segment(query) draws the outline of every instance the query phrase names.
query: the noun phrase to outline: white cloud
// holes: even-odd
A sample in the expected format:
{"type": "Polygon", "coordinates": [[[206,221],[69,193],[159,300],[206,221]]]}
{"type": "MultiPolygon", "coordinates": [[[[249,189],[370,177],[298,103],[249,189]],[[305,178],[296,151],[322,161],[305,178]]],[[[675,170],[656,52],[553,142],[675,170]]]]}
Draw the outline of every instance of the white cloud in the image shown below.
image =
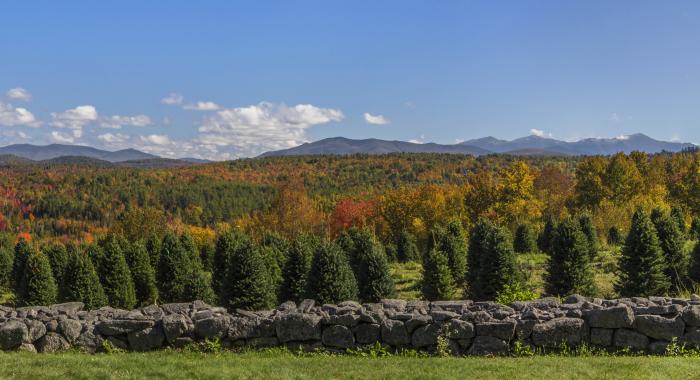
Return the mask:
{"type": "Polygon", "coordinates": [[[127,135],[122,134],[118,133],[114,134],[110,133],[106,133],[97,136],[98,139],[103,142],[111,145],[112,144],[121,144],[125,143],[129,141],[129,136],[127,135]]]}
{"type": "Polygon", "coordinates": [[[182,107],[186,110],[205,111],[215,111],[220,109],[219,105],[213,102],[209,101],[199,101],[197,102],[192,104],[188,104],[182,107]]]}
{"type": "Polygon", "coordinates": [[[114,115],[109,117],[102,118],[99,123],[100,127],[105,128],[119,129],[123,126],[128,126],[143,127],[148,126],[152,124],[150,117],[145,115],[125,116],[114,115]]]}
{"type": "Polygon", "coordinates": [[[11,99],[26,101],[31,101],[32,99],[32,94],[27,90],[23,88],[17,87],[19,88],[14,88],[10,89],[7,93],[7,97],[11,99]]]}
{"type": "Polygon", "coordinates": [[[369,113],[364,113],[364,118],[367,123],[375,125],[383,125],[388,124],[391,122],[387,119],[382,115],[373,115],[369,113]]]}
{"type": "Polygon", "coordinates": [[[620,140],[628,140],[629,138],[629,136],[627,135],[618,135],[620,136],[616,136],[615,139],[620,140]]]}
{"type": "Polygon", "coordinates": [[[0,101],[0,126],[7,126],[11,127],[20,126],[24,126],[36,128],[40,126],[41,124],[30,111],[21,107],[15,107],[11,104],[0,101]]]}
{"type": "Polygon", "coordinates": [[[76,130],[81,130],[85,125],[98,119],[98,114],[94,106],[90,105],[84,105],[58,113],[51,113],[52,119],[51,126],[59,128],[64,128],[76,130]]]}
{"type": "Polygon", "coordinates": [[[160,100],[162,104],[171,105],[179,105],[183,103],[184,99],[184,97],[180,94],[176,93],[172,93],[160,100]]]}
{"type": "Polygon", "coordinates": [[[152,134],[153,135],[144,136],[140,136],[141,141],[145,143],[155,144],[160,146],[169,145],[171,142],[170,138],[166,135],[162,135],[152,134]]]}
{"type": "Polygon", "coordinates": [[[531,129],[530,130],[530,134],[535,136],[542,137],[546,134],[545,133],[544,131],[539,129],[533,129],[535,128],[531,129]]]}
{"type": "Polygon", "coordinates": [[[408,142],[416,144],[424,144],[425,142],[425,135],[423,134],[422,133],[418,139],[410,139],[408,142]]]}
{"type": "Polygon", "coordinates": [[[66,134],[56,131],[52,131],[49,136],[50,140],[55,143],[59,143],[70,144],[74,143],[75,139],[70,135],[66,134]]]}
{"type": "Polygon", "coordinates": [[[322,108],[307,104],[301,104],[290,107],[283,104],[275,104],[263,102],[256,105],[245,107],[222,109],[204,119],[198,129],[200,133],[198,140],[200,144],[212,146],[223,146],[235,148],[237,155],[254,155],[266,151],[292,147],[307,141],[306,130],[314,126],[343,120],[344,116],[340,110],[327,108],[322,108]]]}

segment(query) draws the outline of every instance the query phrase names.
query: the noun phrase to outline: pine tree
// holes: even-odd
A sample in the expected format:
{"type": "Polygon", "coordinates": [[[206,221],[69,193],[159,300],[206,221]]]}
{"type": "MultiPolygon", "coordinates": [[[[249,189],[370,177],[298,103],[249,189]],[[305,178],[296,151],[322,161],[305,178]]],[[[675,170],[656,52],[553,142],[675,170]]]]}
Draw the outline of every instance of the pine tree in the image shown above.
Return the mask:
{"type": "Polygon", "coordinates": [[[18,288],[17,295],[18,304],[24,306],[44,306],[56,303],[58,290],[52,272],[49,262],[46,256],[31,249],[27,253],[23,273],[18,288]]]}
{"type": "Polygon", "coordinates": [[[92,261],[86,254],[73,249],[69,249],[69,263],[64,274],[62,301],[75,301],[84,303],[87,310],[93,310],[108,304],[107,298],[101,285],[92,261]]]}
{"type": "Polygon", "coordinates": [[[160,299],[165,303],[174,302],[184,302],[193,300],[185,298],[186,289],[185,288],[188,278],[192,273],[191,263],[189,254],[182,246],[179,239],[173,233],[169,233],[164,236],[159,257],[159,262],[156,274],[156,281],[158,286],[160,299]]]}
{"type": "Polygon", "coordinates": [[[695,217],[697,218],[693,218],[691,226],[689,233],[690,234],[690,238],[696,240],[700,240],[700,218],[695,217]]]}
{"type": "Polygon", "coordinates": [[[146,241],[145,245],[149,256],[149,261],[152,267],[152,268],[156,269],[159,265],[161,249],[162,239],[157,237],[156,235],[151,235],[146,241]]]}
{"type": "Polygon", "coordinates": [[[346,256],[354,274],[357,274],[361,258],[357,246],[356,248],[357,241],[362,239],[361,235],[362,231],[354,227],[352,227],[343,231],[335,241],[336,244],[346,256]]]}
{"type": "Polygon", "coordinates": [[[437,300],[448,300],[454,298],[455,288],[454,279],[449,266],[449,262],[447,254],[436,247],[429,250],[424,257],[423,264],[423,275],[421,283],[422,294],[424,299],[432,301],[437,300]]]}
{"type": "Polygon", "coordinates": [[[520,280],[516,265],[516,259],[512,244],[513,240],[511,235],[504,228],[498,227],[485,220],[480,219],[475,226],[470,240],[469,255],[469,292],[474,300],[492,300],[508,286],[518,284],[520,280]]]}
{"type": "Polygon", "coordinates": [[[229,258],[241,241],[242,237],[239,233],[227,232],[220,235],[217,240],[213,259],[212,278],[212,286],[213,290],[216,295],[219,304],[223,305],[227,300],[224,286],[227,276],[227,271],[229,267],[229,258]]]}
{"type": "Polygon", "coordinates": [[[557,224],[554,219],[548,218],[546,222],[542,231],[538,237],[537,244],[540,251],[550,254],[551,248],[553,237],[557,227],[557,224]]]}
{"type": "Polygon", "coordinates": [[[622,235],[620,231],[616,226],[613,226],[609,228],[607,240],[608,245],[613,246],[618,246],[622,244],[623,243],[623,239],[622,235]]]}
{"type": "Polygon", "coordinates": [[[592,261],[597,257],[600,246],[599,239],[591,218],[589,214],[584,214],[579,217],[579,223],[582,231],[586,237],[588,241],[589,253],[591,261],[592,261]]]}
{"type": "Polygon", "coordinates": [[[700,243],[696,243],[693,250],[691,254],[691,261],[689,271],[689,277],[691,281],[695,284],[700,284],[700,243]]]}
{"type": "Polygon", "coordinates": [[[533,232],[529,224],[521,224],[517,227],[514,239],[514,249],[516,253],[528,253],[536,251],[536,244],[533,232]]]}
{"type": "Polygon", "coordinates": [[[684,250],[684,240],[678,226],[677,221],[673,219],[671,215],[666,215],[661,209],[655,209],[652,213],[652,222],[656,230],[660,246],[663,252],[665,263],[664,273],[671,283],[671,290],[676,291],[683,290],[687,282],[687,276],[689,263],[689,259],[684,250]]]}
{"type": "Polygon", "coordinates": [[[685,219],[685,215],[682,209],[678,207],[672,207],[670,216],[671,218],[677,226],[680,232],[682,239],[685,240],[688,232],[685,219]]]}
{"type": "Polygon", "coordinates": [[[299,302],[306,297],[307,281],[313,256],[319,241],[314,236],[308,235],[302,235],[295,240],[291,245],[287,254],[287,260],[283,269],[283,281],[280,290],[280,301],[290,301],[299,302]]]}
{"type": "Polygon", "coordinates": [[[467,270],[468,240],[460,221],[451,221],[444,229],[440,228],[436,228],[433,233],[429,245],[429,250],[433,247],[447,254],[449,267],[453,277],[454,283],[459,286],[463,286],[465,283],[467,270]]]}
{"type": "Polygon", "coordinates": [[[396,243],[396,252],[397,260],[402,263],[419,260],[420,254],[416,242],[415,237],[409,232],[404,230],[398,237],[396,243]]]}
{"type": "Polygon", "coordinates": [[[2,245],[4,246],[0,246],[0,291],[10,290],[12,285],[12,273],[13,255],[13,251],[9,247],[2,245]]]}
{"type": "Polygon", "coordinates": [[[99,272],[102,285],[110,305],[117,308],[130,309],[134,307],[136,303],[136,298],[134,285],[131,274],[120,245],[115,237],[109,236],[102,244],[104,256],[99,272]]]}
{"type": "Polygon", "coordinates": [[[595,291],[594,275],[590,263],[588,240],[581,230],[578,221],[568,219],[559,223],[553,240],[552,251],[548,265],[545,288],[547,293],[556,296],[563,296],[571,294],[593,295],[595,291]]]}
{"type": "Polygon", "coordinates": [[[358,290],[356,280],[346,256],[338,246],[332,242],[323,242],[317,246],[311,263],[310,273],[307,282],[307,291],[308,297],[316,300],[319,304],[330,303],[336,303],[348,300],[353,300],[357,299],[358,290]]]}
{"type": "Polygon", "coordinates": [[[630,230],[625,243],[619,263],[619,279],[615,286],[616,291],[623,297],[634,296],[665,295],[671,285],[664,273],[665,261],[655,229],[650,219],[642,210],[638,209],[633,216],[630,230]]]}
{"type": "Polygon", "coordinates": [[[277,294],[279,294],[279,290],[283,279],[282,276],[282,269],[280,266],[277,256],[278,254],[273,246],[265,245],[260,245],[258,249],[263,260],[269,283],[273,293],[273,304],[276,304],[277,300],[277,294]]]}
{"type": "Polygon", "coordinates": [[[354,246],[355,252],[358,262],[357,272],[354,274],[357,280],[360,300],[367,302],[377,302],[384,298],[391,298],[394,294],[394,284],[391,278],[387,259],[382,247],[368,231],[364,230],[358,233],[355,237],[354,246]]]}
{"type": "Polygon", "coordinates": [[[139,305],[147,305],[156,303],[158,296],[158,290],[156,285],[155,272],[150,263],[150,258],[147,250],[144,244],[140,242],[136,242],[132,244],[128,244],[124,251],[126,261],[129,267],[131,273],[134,286],[137,303],[139,305]]]}
{"type": "Polygon", "coordinates": [[[472,229],[468,246],[467,265],[468,269],[466,278],[468,286],[467,292],[472,298],[478,292],[477,288],[481,286],[481,264],[484,256],[488,254],[486,243],[488,235],[492,232],[492,225],[484,219],[479,219],[472,229]]]}
{"type": "Polygon", "coordinates": [[[53,274],[54,278],[60,289],[63,281],[65,271],[68,265],[69,261],[69,256],[65,246],[61,244],[54,244],[44,248],[43,252],[47,257],[49,261],[53,274]]]}
{"type": "Polygon", "coordinates": [[[14,255],[12,271],[12,286],[16,292],[20,282],[25,270],[25,267],[29,252],[31,251],[31,246],[29,242],[24,239],[20,239],[15,246],[14,251],[14,255]]]}
{"type": "Polygon", "coordinates": [[[260,248],[255,246],[253,242],[248,238],[242,241],[230,255],[228,259],[228,265],[226,281],[223,285],[226,298],[224,305],[231,309],[239,308],[249,310],[257,310],[271,307],[274,301],[274,291],[269,281],[269,275],[260,248]]]}

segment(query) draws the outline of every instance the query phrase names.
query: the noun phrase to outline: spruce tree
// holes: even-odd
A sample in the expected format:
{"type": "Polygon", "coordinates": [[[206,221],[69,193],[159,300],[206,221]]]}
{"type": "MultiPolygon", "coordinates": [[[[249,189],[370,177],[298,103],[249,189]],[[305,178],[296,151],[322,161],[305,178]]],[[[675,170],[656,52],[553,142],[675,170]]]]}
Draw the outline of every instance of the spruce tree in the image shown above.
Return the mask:
{"type": "Polygon", "coordinates": [[[249,310],[258,310],[271,307],[274,302],[274,291],[269,280],[269,275],[260,248],[255,246],[249,238],[244,238],[229,257],[226,281],[223,285],[226,298],[224,306],[230,309],[239,308],[249,310]]]}
{"type": "Polygon", "coordinates": [[[381,245],[376,240],[367,230],[363,230],[355,236],[354,246],[355,252],[358,262],[357,272],[355,274],[357,281],[360,300],[367,302],[377,302],[381,299],[394,297],[394,284],[391,278],[387,259],[381,245]]]}
{"type": "Polygon", "coordinates": [[[29,252],[32,250],[30,243],[26,240],[22,238],[16,243],[14,250],[14,255],[12,271],[12,286],[16,292],[20,282],[25,270],[25,267],[29,252]]]}
{"type": "Polygon", "coordinates": [[[149,261],[151,265],[154,270],[158,267],[160,259],[161,247],[162,242],[162,238],[159,238],[155,235],[151,235],[146,241],[145,245],[147,251],[149,255],[149,261]]]}
{"type": "Polygon", "coordinates": [[[317,246],[311,264],[310,273],[307,282],[307,296],[316,300],[319,304],[330,303],[337,303],[348,300],[353,300],[357,299],[358,289],[356,280],[346,256],[338,246],[332,242],[323,242],[317,246]]]}
{"type": "Polygon", "coordinates": [[[513,243],[515,252],[520,253],[528,253],[536,251],[536,242],[531,228],[529,224],[521,224],[517,227],[514,239],[514,243],[513,243]]]}
{"type": "Polygon", "coordinates": [[[120,245],[116,238],[111,236],[106,239],[102,244],[104,257],[99,271],[101,282],[110,306],[118,308],[129,309],[133,308],[136,303],[136,298],[134,285],[131,274],[120,245]]]}
{"type": "Polygon", "coordinates": [[[592,261],[597,257],[600,246],[599,239],[591,218],[589,214],[584,214],[579,217],[579,223],[582,231],[586,237],[588,242],[589,254],[591,261],[592,261]]]}
{"type": "Polygon", "coordinates": [[[467,293],[472,297],[479,292],[477,288],[481,286],[481,264],[484,256],[488,254],[486,243],[488,235],[492,232],[492,226],[486,219],[479,219],[472,229],[468,246],[467,283],[467,293]]]}
{"type": "Polygon", "coordinates": [[[420,256],[415,237],[408,231],[404,230],[398,235],[396,243],[396,252],[397,260],[402,263],[419,260],[419,256],[420,256]]]}
{"type": "Polygon", "coordinates": [[[623,243],[623,239],[622,235],[620,231],[616,226],[613,226],[609,228],[607,240],[608,245],[613,246],[618,246],[622,244],[623,243]]]}
{"type": "Polygon", "coordinates": [[[689,233],[690,234],[690,238],[696,240],[700,240],[700,218],[695,217],[697,218],[693,218],[691,226],[689,233]]]}
{"type": "Polygon", "coordinates": [[[619,263],[619,278],[615,286],[616,291],[623,297],[660,295],[666,294],[670,286],[670,282],[664,273],[665,265],[664,256],[654,226],[649,217],[639,208],[633,216],[630,230],[625,243],[619,263]]]}
{"type": "Polygon", "coordinates": [[[17,295],[18,304],[24,306],[44,306],[56,303],[58,290],[52,272],[49,262],[46,256],[31,249],[27,254],[23,273],[18,288],[17,295]]]}
{"type": "Polygon", "coordinates": [[[0,291],[10,290],[12,285],[12,273],[13,255],[13,251],[8,246],[0,246],[0,291]]]}
{"type": "Polygon", "coordinates": [[[687,276],[689,264],[689,259],[686,254],[684,248],[684,240],[678,226],[677,221],[673,219],[671,215],[665,214],[661,209],[655,209],[652,214],[652,222],[654,225],[665,260],[665,266],[664,273],[671,283],[671,290],[676,291],[683,290],[687,282],[687,276]]]}
{"type": "Polygon", "coordinates": [[[273,246],[265,245],[260,245],[258,249],[263,260],[269,283],[274,295],[273,299],[275,304],[277,301],[277,296],[283,279],[282,276],[282,268],[278,265],[281,265],[277,257],[278,254],[273,246]]]}
{"type": "Polygon", "coordinates": [[[185,287],[189,277],[192,273],[191,263],[189,254],[182,246],[179,239],[173,233],[169,233],[164,236],[161,246],[161,252],[159,256],[159,262],[156,274],[156,280],[158,287],[160,300],[165,303],[193,301],[185,297],[186,290],[185,287]]]}
{"type": "Polygon", "coordinates": [[[147,305],[156,303],[158,296],[158,290],[156,284],[155,271],[151,266],[148,252],[144,244],[140,242],[136,242],[127,246],[124,252],[127,263],[132,276],[137,303],[139,305],[147,305]]]}
{"type": "Polygon", "coordinates": [[[60,289],[63,281],[64,273],[68,265],[69,261],[69,255],[65,246],[61,244],[54,244],[44,248],[43,252],[47,257],[49,261],[54,277],[54,278],[60,289]]]}
{"type": "Polygon", "coordinates": [[[516,259],[512,244],[513,240],[511,235],[504,228],[496,226],[481,218],[475,226],[470,240],[469,255],[469,293],[474,300],[492,300],[508,286],[518,284],[520,280],[516,265],[516,259]]]}
{"type": "Polygon", "coordinates": [[[677,226],[680,232],[682,239],[685,240],[688,232],[685,219],[685,215],[683,211],[680,207],[672,207],[670,216],[671,218],[677,226]]]}
{"type": "Polygon", "coordinates": [[[62,286],[62,300],[69,302],[75,301],[84,303],[87,310],[91,310],[99,308],[108,304],[107,298],[102,287],[92,261],[87,255],[74,249],[69,249],[69,263],[64,274],[64,280],[62,286]]]}
{"type": "Polygon", "coordinates": [[[424,299],[432,301],[439,300],[448,300],[454,298],[455,288],[454,279],[449,266],[449,262],[447,254],[436,247],[434,247],[425,254],[423,261],[423,275],[421,285],[422,295],[424,299]]]}
{"type": "Polygon", "coordinates": [[[319,243],[318,239],[310,235],[300,235],[291,245],[287,254],[287,260],[283,269],[283,281],[280,290],[280,301],[290,301],[299,302],[306,297],[307,281],[311,266],[311,262],[316,248],[319,243]]]}
{"type": "Polygon", "coordinates": [[[552,245],[552,251],[548,265],[545,290],[549,295],[562,296],[573,294],[579,294],[591,296],[595,293],[594,275],[590,263],[588,240],[581,230],[578,221],[568,219],[558,224],[552,245]]]}
{"type": "Polygon", "coordinates": [[[242,235],[232,232],[227,232],[219,235],[217,239],[213,260],[212,275],[212,286],[213,290],[216,295],[219,304],[223,305],[226,301],[228,297],[224,294],[225,289],[223,285],[226,281],[227,273],[229,266],[229,258],[233,252],[242,240],[242,235]]]}
{"type": "Polygon", "coordinates": [[[700,243],[696,243],[693,250],[691,254],[690,266],[689,271],[689,277],[691,281],[695,284],[700,284],[700,243]]]}
{"type": "Polygon", "coordinates": [[[356,247],[357,241],[362,239],[361,235],[362,231],[354,227],[352,227],[343,231],[335,241],[336,244],[346,256],[354,274],[357,274],[361,257],[360,258],[361,252],[358,252],[358,248],[356,247]]]}
{"type": "Polygon", "coordinates": [[[538,237],[537,243],[539,250],[545,253],[550,254],[553,237],[556,230],[557,224],[554,219],[548,218],[546,222],[542,231],[538,237]]]}
{"type": "Polygon", "coordinates": [[[454,283],[459,286],[463,286],[465,282],[467,270],[468,239],[460,221],[452,221],[444,228],[439,228],[435,229],[431,237],[432,242],[429,245],[429,249],[434,247],[447,254],[449,267],[453,277],[454,283]]]}

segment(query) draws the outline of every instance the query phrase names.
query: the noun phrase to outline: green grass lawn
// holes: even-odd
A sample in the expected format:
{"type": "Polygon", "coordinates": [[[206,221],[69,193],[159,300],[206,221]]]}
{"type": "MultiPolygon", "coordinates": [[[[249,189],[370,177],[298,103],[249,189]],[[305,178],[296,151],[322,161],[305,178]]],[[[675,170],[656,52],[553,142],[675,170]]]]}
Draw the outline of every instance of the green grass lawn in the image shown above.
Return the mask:
{"type": "Polygon", "coordinates": [[[520,358],[474,358],[402,357],[368,358],[349,356],[326,356],[322,355],[300,356],[276,352],[264,352],[205,354],[165,351],[167,352],[89,355],[77,353],[52,354],[0,353],[0,378],[5,379],[125,379],[148,378],[186,379],[207,378],[246,379],[250,378],[281,379],[452,379],[460,378],[481,379],[531,379],[535,378],[552,379],[679,379],[698,378],[700,374],[696,371],[700,363],[699,358],[665,357],[581,357],[547,356],[520,358]]]}

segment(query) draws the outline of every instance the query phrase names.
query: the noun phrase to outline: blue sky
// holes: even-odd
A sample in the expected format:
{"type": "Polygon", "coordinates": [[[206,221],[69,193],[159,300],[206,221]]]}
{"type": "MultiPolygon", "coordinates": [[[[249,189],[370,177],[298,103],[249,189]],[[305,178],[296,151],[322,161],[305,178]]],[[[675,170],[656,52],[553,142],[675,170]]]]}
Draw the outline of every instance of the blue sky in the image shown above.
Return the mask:
{"type": "Polygon", "coordinates": [[[561,138],[608,137],[641,132],[660,139],[700,142],[700,1],[349,1],[158,1],[24,1],[5,2],[0,13],[0,145],[20,142],[85,144],[110,149],[132,147],[166,156],[192,156],[219,159],[249,156],[331,136],[409,140],[449,143],[489,135],[509,139],[535,133],[561,138]]]}

